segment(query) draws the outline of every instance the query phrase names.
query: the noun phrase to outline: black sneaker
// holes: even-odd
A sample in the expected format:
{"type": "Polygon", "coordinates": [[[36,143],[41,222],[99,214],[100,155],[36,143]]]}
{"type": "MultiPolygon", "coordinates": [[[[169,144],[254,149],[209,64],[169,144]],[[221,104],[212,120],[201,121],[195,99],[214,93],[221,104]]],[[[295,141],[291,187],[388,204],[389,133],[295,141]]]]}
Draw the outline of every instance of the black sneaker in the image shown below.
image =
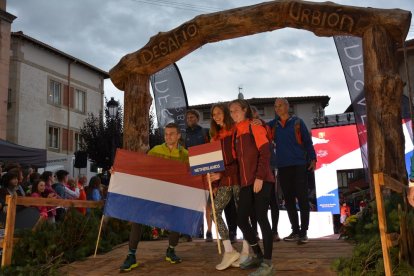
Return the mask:
{"type": "Polygon", "coordinates": [[[207,231],[206,234],[206,242],[213,242],[212,233],[209,231],[207,231]]]}
{"type": "Polygon", "coordinates": [[[280,237],[279,237],[278,233],[274,233],[273,236],[273,242],[277,242],[281,241],[280,237]]]}
{"type": "Polygon", "coordinates": [[[306,230],[302,231],[302,229],[299,234],[299,237],[297,243],[300,244],[304,244],[308,242],[307,232],[306,230]]]}
{"type": "Polygon", "coordinates": [[[121,273],[122,272],[126,272],[130,271],[134,268],[138,267],[138,263],[137,263],[135,255],[129,254],[128,254],[123,264],[120,268],[121,273]]]}
{"type": "Polygon", "coordinates": [[[172,264],[180,263],[182,262],[181,258],[178,257],[175,253],[175,252],[174,248],[168,247],[166,253],[166,255],[165,260],[171,263],[172,264]]]}
{"type": "Polygon", "coordinates": [[[293,242],[297,242],[299,240],[299,236],[296,232],[292,232],[289,236],[283,238],[284,241],[293,242]]]}

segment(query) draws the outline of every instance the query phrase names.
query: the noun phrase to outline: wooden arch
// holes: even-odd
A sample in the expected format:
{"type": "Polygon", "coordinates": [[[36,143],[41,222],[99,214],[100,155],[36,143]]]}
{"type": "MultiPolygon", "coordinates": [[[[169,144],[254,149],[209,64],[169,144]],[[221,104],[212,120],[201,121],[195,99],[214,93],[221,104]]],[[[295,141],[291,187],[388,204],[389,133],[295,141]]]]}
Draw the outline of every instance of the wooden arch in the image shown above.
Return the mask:
{"type": "Polygon", "coordinates": [[[384,172],[398,180],[406,182],[404,151],[404,140],[401,125],[401,116],[400,105],[403,88],[396,61],[396,49],[402,45],[407,35],[411,20],[411,13],[400,9],[385,9],[365,8],[341,5],[330,2],[321,3],[287,0],[269,2],[198,16],[191,20],[168,32],[157,33],[142,49],[123,57],[117,65],[110,70],[110,77],[116,87],[125,92],[124,121],[124,148],[135,151],[146,151],[148,147],[148,122],[149,108],[152,100],[149,90],[149,76],[153,74],[205,44],[288,27],[308,30],[319,36],[349,35],[362,37],[364,57],[365,90],[368,122],[369,164],[371,173],[384,172]]]}

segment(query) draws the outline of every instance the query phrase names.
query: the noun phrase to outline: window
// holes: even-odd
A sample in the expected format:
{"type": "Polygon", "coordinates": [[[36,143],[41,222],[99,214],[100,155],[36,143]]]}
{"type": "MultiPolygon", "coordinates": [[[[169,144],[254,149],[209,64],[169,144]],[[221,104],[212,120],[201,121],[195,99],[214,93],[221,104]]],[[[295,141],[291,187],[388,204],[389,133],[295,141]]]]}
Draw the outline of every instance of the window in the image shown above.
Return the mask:
{"type": "Polygon", "coordinates": [[[85,112],[85,95],[86,95],[84,91],[77,89],[75,89],[74,100],[74,109],[75,109],[83,113],[85,112]]]}
{"type": "Polygon", "coordinates": [[[61,103],[62,86],[61,83],[58,82],[53,80],[50,80],[50,86],[49,97],[49,101],[50,103],[60,105],[61,103]]]}
{"type": "Polygon", "coordinates": [[[211,117],[210,112],[211,111],[203,111],[202,115],[203,113],[203,120],[210,120],[211,117]]]}
{"type": "Polygon", "coordinates": [[[60,133],[60,131],[58,127],[56,127],[50,126],[48,130],[48,147],[51,148],[55,149],[59,149],[60,133]]]}
{"type": "Polygon", "coordinates": [[[83,143],[82,138],[80,134],[81,133],[75,133],[74,136],[74,151],[77,152],[75,151],[80,151],[81,149],[81,144],[83,143]]]}
{"type": "Polygon", "coordinates": [[[257,107],[257,110],[260,117],[263,117],[265,114],[264,107],[257,107]]]}

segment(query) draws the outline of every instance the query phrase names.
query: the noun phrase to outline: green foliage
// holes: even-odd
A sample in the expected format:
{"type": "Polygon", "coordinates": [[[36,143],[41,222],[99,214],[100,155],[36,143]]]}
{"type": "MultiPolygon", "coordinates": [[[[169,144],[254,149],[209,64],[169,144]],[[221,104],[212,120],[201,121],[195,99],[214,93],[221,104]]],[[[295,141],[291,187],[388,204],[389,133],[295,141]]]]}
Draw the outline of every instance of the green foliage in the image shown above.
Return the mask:
{"type": "MultiPolygon", "coordinates": [[[[54,224],[44,223],[35,231],[23,231],[18,234],[19,239],[18,243],[14,246],[12,261],[12,265],[6,268],[1,271],[3,275],[57,275],[57,270],[61,265],[86,258],[94,253],[97,239],[101,216],[101,211],[93,211],[87,216],[82,215],[74,209],[70,209],[66,215],[63,222],[54,224]]],[[[129,223],[113,219],[109,219],[106,223],[105,227],[101,234],[101,239],[99,244],[98,253],[108,252],[116,245],[128,241],[130,229],[129,223]]]]}
{"type": "MultiPolygon", "coordinates": [[[[331,267],[341,275],[385,275],[380,237],[379,233],[378,218],[376,203],[375,201],[370,203],[368,207],[364,209],[362,213],[349,217],[345,225],[342,230],[342,235],[355,242],[356,244],[351,258],[341,258],[334,261],[331,267]]],[[[399,232],[398,204],[402,204],[402,197],[396,194],[392,194],[384,200],[387,217],[388,229],[388,233],[399,232]]],[[[392,247],[390,250],[393,272],[394,275],[414,275],[414,268],[404,261],[399,261],[399,247],[392,247]]],[[[410,227],[414,227],[414,215],[412,211],[407,216],[410,227]]]]}
{"type": "Polygon", "coordinates": [[[80,131],[83,142],[80,148],[88,153],[88,158],[95,162],[98,167],[102,167],[105,170],[109,169],[112,165],[111,160],[115,144],[115,148],[122,148],[123,140],[123,117],[122,106],[119,106],[117,116],[112,119],[109,114],[109,110],[107,106],[107,100],[105,97],[105,106],[104,115],[100,114],[97,116],[91,113],[89,113],[87,118],[86,118],[80,131]]]}

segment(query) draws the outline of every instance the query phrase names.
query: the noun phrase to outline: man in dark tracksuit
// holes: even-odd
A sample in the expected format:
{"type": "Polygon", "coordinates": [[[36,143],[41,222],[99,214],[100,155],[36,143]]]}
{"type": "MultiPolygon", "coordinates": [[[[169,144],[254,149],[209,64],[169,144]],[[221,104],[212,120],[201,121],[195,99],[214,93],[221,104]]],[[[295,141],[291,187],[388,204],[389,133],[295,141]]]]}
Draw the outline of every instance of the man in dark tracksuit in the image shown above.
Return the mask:
{"type": "Polygon", "coordinates": [[[310,209],[308,195],[307,174],[307,170],[314,170],[316,165],[316,156],[311,137],[302,119],[289,115],[289,104],[286,99],[280,98],[275,100],[275,110],[279,118],[268,123],[271,128],[274,129],[274,141],[276,145],[276,163],[278,170],[279,178],[283,194],[285,199],[286,207],[292,228],[292,233],[283,239],[286,241],[295,241],[299,243],[306,243],[308,240],[307,233],[309,222],[310,209]],[[297,198],[300,211],[301,223],[299,228],[299,220],[296,208],[296,200],[297,198]]]}

